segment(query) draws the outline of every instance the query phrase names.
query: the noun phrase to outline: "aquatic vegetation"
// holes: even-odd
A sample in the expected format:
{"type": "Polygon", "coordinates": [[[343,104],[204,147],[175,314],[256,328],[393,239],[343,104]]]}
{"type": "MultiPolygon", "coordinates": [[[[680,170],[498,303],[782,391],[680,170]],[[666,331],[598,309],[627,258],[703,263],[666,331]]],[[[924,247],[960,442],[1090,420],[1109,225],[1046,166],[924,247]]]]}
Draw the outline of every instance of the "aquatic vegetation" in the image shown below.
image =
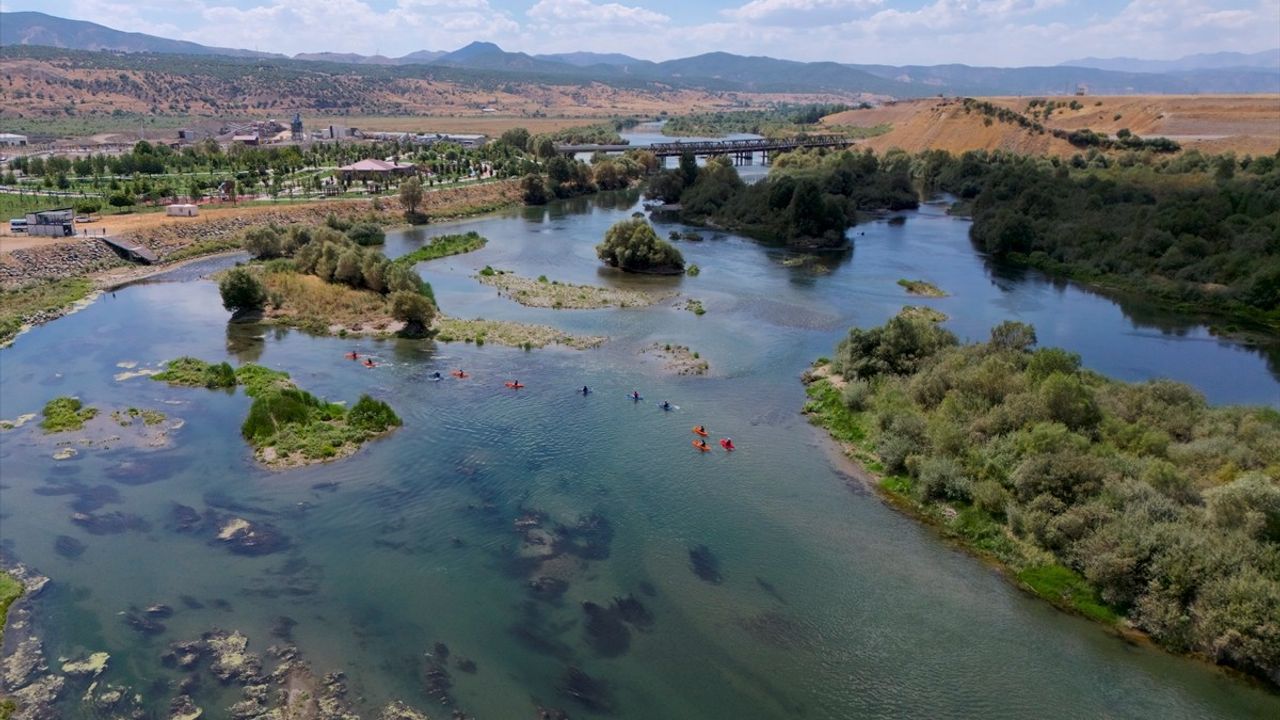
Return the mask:
{"type": "Polygon", "coordinates": [[[720,564],[718,559],[707,546],[701,544],[689,549],[690,566],[692,571],[699,579],[712,584],[720,584],[723,580],[720,570],[720,564]]]}
{"type": "Polygon", "coordinates": [[[8,611],[10,607],[24,592],[23,585],[15,578],[7,572],[0,570],[0,640],[2,640],[7,622],[8,611]]]}
{"type": "Polygon", "coordinates": [[[482,273],[476,278],[483,284],[498,288],[500,292],[524,306],[563,309],[593,309],[609,307],[647,307],[670,297],[673,293],[650,292],[565,283],[547,280],[545,276],[535,280],[500,271],[487,275],[482,273]]]}
{"type": "Polygon", "coordinates": [[[606,681],[592,677],[576,666],[571,666],[566,671],[560,681],[558,689],[561,694],[575,701],[591,712],[608,714],[613,711],[614,702],[610,688],[606,681]]]}
{"type": "Polygon", "coordinates": [[[449,256],[471,252],[484,247],[487,243],[487,239],[474,231],[463,234],[454,234],[438,236],[431,239],[429,243],[413,251],[395,259],[393,263],[409,266],[422,262],[449,256]]]}
{"type": "Polygon", "coordinates": [[[699,266],[696,264],[691,264],[685,269],[685,274],[690,277],[694,277],[699,276],[701,271],[699,266]]]}
{"type": "Polygon", "coordinates": [[[59,535],[55,540],[54,548],[56,553],[61,556],[70,559],[75,559],[82,555],[87,548],[85,544],[76,538],[66,535],[59,535]]]}
{"type": "Polygon", "coordinates": [[[166,415],[160,411],[131,407],[123,410],[112,411],[111,416],[116,423],[122,426],[130,426],[135,419],[141,419],[144,425],[151,426],[157,425],[162,423],[166,420],[166,415]]]}
{"type": "Polygon", "coordinates": [[[181,386],[196,387],[203,387],[211,389],[233,389],[237,382],[235,372],[229,363],[224,362],[215,364],[208,363],[197,358],[184,356],[168,362],[164,371],[150,376],[153,380],[181,386]]]}
{"type": "Polygon", "coordinates": [[[611,608],[606,608],[588,601],[581,604],[586,617],[584,630],[587,643],[598,656],[605,657],[616,657],[624,654],[630,649],[630,632],[619,614],[611,608]]]}
{"type": "Polygon", "coordinates": [[[606,338],[602,336],[592,336],[572,335],[551,326],[507,321],[476,319],[470,320],[448,317],[440,317],[435,322],[436,340],[443,342],[491,342],[502,345],[528,349],[539,348],[554,344],[581,350],[592,349],[604,343],[606,338]]]}
{"type": "Polygon", "coordinates": [[[938,298],[947,296],[948,294],[933,284],[923,280],[898,279],[897,284],[905,288],[908,293],[917,296],[938,298]]]}
{"type": "Polygon", "coordinates": [[[1280,613],[1280,573],[1276,550],[1280,540],[1280,414],[1268,408],[1211,407],[1190,387],[1162,380],[1136,384],[1112,380],[1082,369],[1079,356],[1054,348],[1036,349],[1033,328],[1009,321],[993,329],[990,342],[963,345],[928,321],[898,317],[880,328],[851,330],[828,366],[810,373],[808,412],[870,470],[879,474],[879,486],[892,503],[926,520],[969,547],[1010,567],[1021,586],[1059,606],[1109,624],[1123,619],[1172,650],[1203,653],[1217,661],[1264,677],[1280,668],[1280,644],[1275,642],[1274,618],[1280,613]],[[838,385],[846,383],[866,389],[848,403],[838,385]]]}
{"type": "Polygon", "coordinates": [[[917,319],[929,322],[938,323],[944,322],[949,319],[949,316],[942,312],[930,307],[928,306],[904,306],[898,314],[909,319],[917,319]]]}
{"type": "Polygon", "coordinates": [[[181,358],[168,364],[169,370],[152,378],[176,384],[207,387],[208,378],[216,378],[218,387],[224,387],[230,370],[234,384],[242,386],[253,402],[241,429],[242,436],[254,446],[258,460],[272,466],[284,467],[339,458],[353,453],[364,443],[401,425],[402,421],[386,403],[363,394],[350,410],[339,404],[326,402],[295,386],[287,373],[248,363],[232,371],[227,363],[213,365],[194,358],[181,358]]]}
{"type": "Polygon", "coordinates": [[[40,427],[47,433],[74,431],[82,429],[85,423],[95,417],[98,413],[97,409],[92,407],[84,407],[81,401],[77,398],[64,396],[52,399],[43,407],[42,414],[43,418],[40,423],[40,427]]]}
{"type": "Polygon", "coordinates": [[[654,343],[640,352],[647,354],[652,354],[665,362],[664,368],[678,375],[704,375],[711,369],[707,360],[701,358],[700,353],[692,350],[686,346],[668,343],[654,343]]]}
{"type": "Polygon", "coordinates": [[[701,301],[694,299],[688,299],[684,305],[684,309],[698,316],[704,315],[706,311],[701,301]]]}

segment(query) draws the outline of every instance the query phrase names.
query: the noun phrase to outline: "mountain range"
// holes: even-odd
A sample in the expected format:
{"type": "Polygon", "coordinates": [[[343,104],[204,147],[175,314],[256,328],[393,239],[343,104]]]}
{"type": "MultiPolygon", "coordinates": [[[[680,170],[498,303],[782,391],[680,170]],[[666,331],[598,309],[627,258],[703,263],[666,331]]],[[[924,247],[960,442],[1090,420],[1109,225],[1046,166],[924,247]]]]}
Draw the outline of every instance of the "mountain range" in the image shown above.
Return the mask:
{"type": "Polygon", "coordinates": [[[1252,54],[1228,52],[1189,56],[1176,60],[1103,59],[1085,58],[1055,66],[1008,68],[963,65],[905,66],[803,62],[717,52],[659,62],[644,60],[617,53],[604,54],[585,52],[535,55],[507,51],[490,42],[473,42],[451,52],[424,50],[396,58],[348,53],[315,52],[288,56],[242,49],[214,47],[138,33],[120,31],[88,22],[57,17],[37,12],[0,13],[0,48],[27,45],[44,46],[71,50],[255,58],[273,62],[322,63],[341,66],[359,66],[447,68],[519,76],[562,77],[577,82],[594,81],[606,84],[649,82],[722,91],[782,93],[867,93],[899,97],[917,97],[943,93],[974,95],[1068,94],[1083,90],[1093,94],[1224,93],[1280,92],[1280,49],[1252,54]]]}

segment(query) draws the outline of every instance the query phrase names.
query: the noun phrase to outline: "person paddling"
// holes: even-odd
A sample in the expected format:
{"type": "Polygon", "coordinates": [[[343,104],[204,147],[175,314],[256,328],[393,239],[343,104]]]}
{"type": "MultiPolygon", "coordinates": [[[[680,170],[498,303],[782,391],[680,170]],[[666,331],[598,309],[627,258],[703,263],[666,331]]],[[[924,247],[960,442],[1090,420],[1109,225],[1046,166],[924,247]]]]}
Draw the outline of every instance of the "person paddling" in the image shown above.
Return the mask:
{"type": "Polygon", "coordinates": [[[364,361],[364,365],[369,368],[372,368],[376,366],[374,362],[371,358],[366,358],[364,361]]]}
{"type": "Polygon", "coordinates": [[[359,354],[355,351],[351,351],[346,354],[346,357],[349,359],[355,360],[359,358],[359,354]]]}
{"type": "Polygon", "coordinates": [[[590,390],[588,386],[584,385],[582,388],[581,392],[585,397],[585,395],[589,394],[590,390]]]}
{"type": "Polygon", "coordinates": [[[663,410],[670,410],[671,406],[669,402],[664,400],[661,406],[663,410]]]}
{"type": "Polygon", "coordinates": [[[633,390],[631,394],[631,399],[637,401],[641,399],[641,397],[637,390],[633,390]]]}

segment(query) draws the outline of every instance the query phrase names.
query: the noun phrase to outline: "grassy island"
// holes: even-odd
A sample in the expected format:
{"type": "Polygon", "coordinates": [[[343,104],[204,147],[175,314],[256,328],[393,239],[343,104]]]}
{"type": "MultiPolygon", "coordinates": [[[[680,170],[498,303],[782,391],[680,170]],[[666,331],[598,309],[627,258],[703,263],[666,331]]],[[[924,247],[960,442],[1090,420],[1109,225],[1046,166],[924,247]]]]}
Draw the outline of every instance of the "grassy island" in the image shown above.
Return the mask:
{"type": "Polygon", "coordinates": [[[40,426],[46,433],[52,433],[81,430],[86,422],[97,416],[98,410],[92,407],[85,407],[78,398],[62,396],[49,401],[43,408],[40,426]]]}
{"type": "Polygon", "coordinates": [[[417,263],[454,255],[472,252],[481,248],[487,244],[487,239],[472,231],[464,234],[445,235],[432,238],[428,244],[396,259],[395,263],[411,266],[417,263]]]}
{"type": "Polygon", "coordinates": [[[563,309],[595,309],[609,307],[647,307],[669,297],[671,293],[658,293],[565,283],[549,280],[544,276],[534,280],[503,271],[496,270],[491,272],[483,271],[476,277],[481,283],[492,286],[520,304],[532,307],[563,309]]]}
{"type": "Polygon", "coordinates": [[[245,364],[231,371],[228,363],[212,364],[189,356],[170,361],[165,372],[152,376],[154,380],[181,386],[230,389],[239,386],[254,400],[240,432],[255,449],[255,458],[270,467],[284,468],[332,460],[352,454],[366,442],[402,425],[402,421],[386,403],[363,394],[350,410],[339,404],[324,401],[297,387],[286,373],[254,364],[245,364]]]}
{"type": "Polygon", "coordinates": [[[1003,564],[1023,587],[1055,604],[1102,622],[1136,627],[1170,650],[1201,655],[1260,677],[1272,676],[1280,666],[1280,438],[1280,413],[1267,408],[1209,407],[1201,395],[1183,384],[1160,380],[1137,384],[1115,381],[1083,369],[1078,355],[1055,348],[1036,349],[1033,328],[1009,321],[995,328],[988,343],[962,345],[947,331],[927,321],[899,316],[880,328],[851,330],[832,359],[809,372],[807,412],[869,472],[888,502],[932,524],[978,554],[1003,564]]]}
{"type": "Polygon", "coordinates": [[[598,257],[608,265],[626,272],[669,275],[678,275],[684,273],[684,259],[680,252],[668,242],[659,238],[651,224],[642,217],[633,217],[615,224],[607,231],[603,242],[596,247],[598,257]]]}
{"type": "Polygon", "coordinates": [[[947,293],[933,284],[923,280],[918,280],[898,279],[897,284],[905,289],[909,294],[917,296],[936,298],[946,297],[947,293]]]}

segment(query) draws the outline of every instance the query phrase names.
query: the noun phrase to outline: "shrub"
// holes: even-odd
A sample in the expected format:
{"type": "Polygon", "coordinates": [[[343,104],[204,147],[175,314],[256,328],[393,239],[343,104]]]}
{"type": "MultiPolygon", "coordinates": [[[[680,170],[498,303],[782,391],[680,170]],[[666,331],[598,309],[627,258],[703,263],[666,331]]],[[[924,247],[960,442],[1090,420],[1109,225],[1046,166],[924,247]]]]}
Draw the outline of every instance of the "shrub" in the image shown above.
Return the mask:
{"type": "Polygon", "coordinates": [[[385,242],[385,233],[379,225],[372,223],[359,223],[349,228],[346,232],[346,236],[358,245],[363,246],[381,245],[385,242]]]}
{"type": "Polygon", "coordinates": [[[390,428],[402,425],[402,421],[387,403],[363,394],[347,414],[347,422],[353,427],[366,433],[373,434],[381,433],[390,428]]]}
{"type": "Polygon", "coordinates": [[[265,305],[267,299],[266,292],[260,281],[249,271],[243,268],[232,268],[219,283],[219,288],[224,308],[237,314],[249,311],[262,309],[265,305]]]}
{"type": "Polygon", "coordinates": [[[436,309],[430,300],[419,292],[401,290],[392,293],[390,297],[391,311],[393,317],[402,322],[406,323],[405,334],[410,335],[422,335],[430,325],[436,314],[436,309]]]}
{"type": "Polygon", "coordinates": [[[604,241],[596,247],[598,256],[608,265],[628,271],[682,271],[684,266],[683,257],[675,247],[658,237],[652,226],[642,218],[634,218],[614,224],[606,233],[604,241]]]}

